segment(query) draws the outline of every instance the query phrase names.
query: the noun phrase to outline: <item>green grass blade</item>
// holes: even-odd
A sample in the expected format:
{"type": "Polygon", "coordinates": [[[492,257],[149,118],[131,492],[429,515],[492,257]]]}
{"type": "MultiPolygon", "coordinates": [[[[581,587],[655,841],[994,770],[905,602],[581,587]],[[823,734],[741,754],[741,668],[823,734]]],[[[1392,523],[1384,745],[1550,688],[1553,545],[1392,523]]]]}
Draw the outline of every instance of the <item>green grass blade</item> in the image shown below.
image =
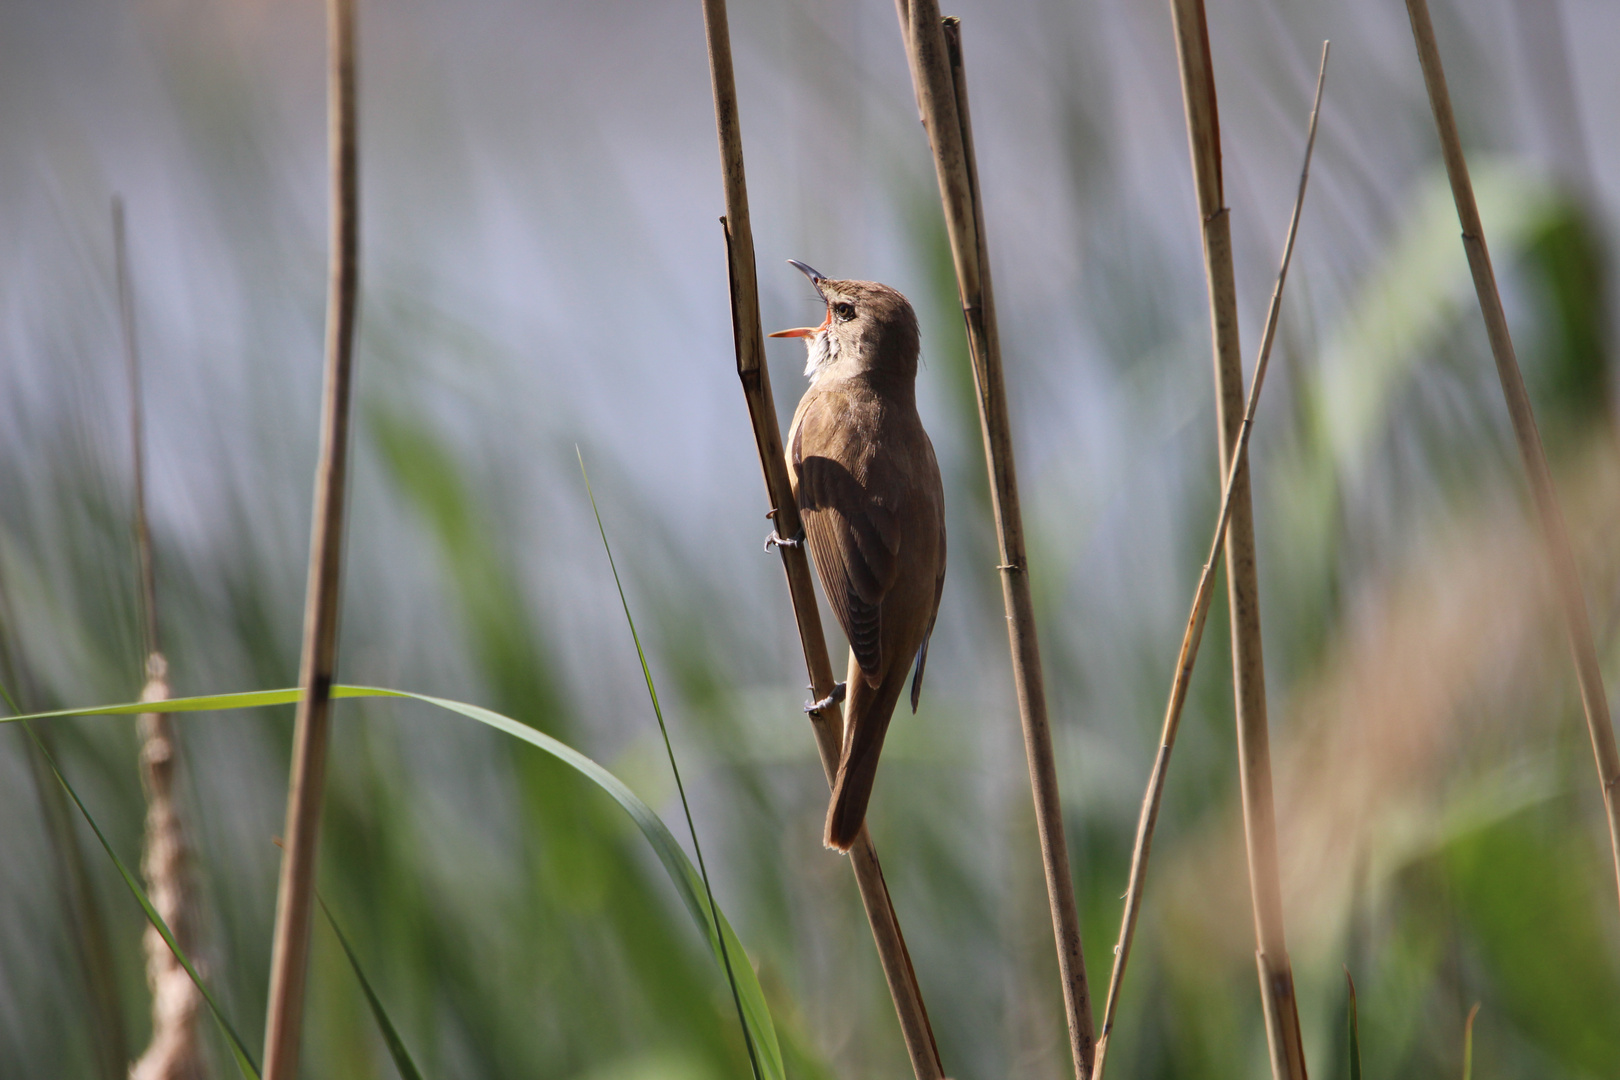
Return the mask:
{"type": "MultiPolygon", "coordinates": [[[[698,863],[698,867],[711,913],[718,912],[694,822],[648,662],[639,638],[605,530],[581,453],[575,445],[582,475],[626,619],[630,630],[651,702],[675,781],[698,863]]],[[[753,1036],[743,1006],[727,943],[716,920],[714,924],[723,971],[726,975],[741,1027],[754,1080],[761,1080],[761,1072],[753,1036]]]]}
{"type": "Polygon", "coordinates": [[[24,729],[44,756],[53,773],[79,809],[151,923],[157,930],[201,993],[232,1050],[238,1068],[248,1080],[259,1080],[260,1074],[251,1054],[185,953],[177,943],[165,921],[152,904],[136,878],[116,853],[81,799],[60,769],[49,751],[25,721],[29,718],[12,716],[8,720],[24,720],[24,729]]]}
{"type": "Polygon", "coordinates": [[[1345,971],[1348,988],[1348,1009],[1349,1063],[1350,1080],[1361,1080],[1362,1070],[1359,1042],[1356,993],[1353,979],[1346,967],[1345,971]]]}
{"type": "MultiPolygon", "coordinates": [[[[226,711],[245,708],[293,704],[299,700],[301,691],[297,688],[275,690],[254,691],[171,699],[151,702],[135,702],[7,716],[0,719],[0,723],[101,715],[118,715],[212,711],[226,711]]],[[[411,697],[404,693],[382,688],[335,685],[330,693],[333,698],[382,697],[411,697]]]]}
{"type": "Polygon", "coordinates": [[[356,976],[398,1071],[404,1080],[423,1080],[422,1074],[415,1064],[380,1000],[363,971],[357,956],[324,899],[317,890],[316,899],[339,942],[356,976]]]}
{"type": "Polygon", "coordinates": [[[621,781],[597,762],[554,738],[493,711],[477,706],[424,695],[387,691],[387,695],[413,698],[460,714],[530,743],[578,771],[612,797],[631,817],[653,849],[699,929],[709,940],[711,950],[719,958],[723,939],[727,953],[741,959],[734,969],[749,1026],[758,1034],[762,1069],[770,1080],[785,1078],[777,1035],[763,992],[742,946],[719,906],[708,907],[701,877],[660,818],[621,781]],[[713,925],[716,921],[721,929],[718,936],[713,925]]]}
{"type": "MultiPolygon", "coordinates": [[[[619,779],[592,759],[560,741],[514,719],[479,706],[431,696],[383,688],[337,685],[330,690],[334,698],[379,697],[420,701],[459,714],[535,746],[589,779],[616,801],[642,832],[716,957],[720,957],[722,940],[727,954],[742,959],[733,967],[748,1026],[757,1034],[763,1074],[769,1080],[786,1080],[778,1038],[761,988],[746,953],[720,908],[708,904],[702,879],[661,819],[619,779]]],[[[293,703],[301,696],[299,688],[171,699],[152,703],[133,702],[5,717],[10,721],[149,712],[217,711],[293,703]]],[[[138,888],[126,872],[126,881],[138,888]]]]}
{"type": "Polygon", "coordinates": [[[1464,1057],[1462,1080],[1471,1080],[1473,1051],[1473,1035],[1475,1019],[1480,1010],[1480,1003],[1474,1003],[1468,1015],[1465,1026],[1464,1057]]]}

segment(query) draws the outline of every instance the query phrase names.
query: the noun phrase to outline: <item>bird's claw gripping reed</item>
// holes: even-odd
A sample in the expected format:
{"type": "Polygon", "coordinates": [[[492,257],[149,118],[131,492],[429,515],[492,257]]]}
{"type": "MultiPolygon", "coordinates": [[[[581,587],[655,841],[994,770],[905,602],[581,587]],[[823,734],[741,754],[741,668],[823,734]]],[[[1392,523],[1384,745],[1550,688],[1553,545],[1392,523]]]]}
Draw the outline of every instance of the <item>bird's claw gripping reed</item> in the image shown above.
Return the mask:
{"type": "Polygon", "coordinates": [[[785,548],[799,548],[806,537],[802,527],[793,538],[783,538],[779,532],[773,529],[767,536],[764,542],[764,552],[769,553],[774,548],[780,547],[785,548]]]}
{"type": "MultiPolygon", "coordinates": [[[[807,702],[803,709],[807,713],[817,713],[843,702],[846,696],[847,682],[839,682],[834,684],[832,691],[826,696],[820,699],[807,702]]],[[[813,692],[815,688],[808,688],[813,692]]]]}

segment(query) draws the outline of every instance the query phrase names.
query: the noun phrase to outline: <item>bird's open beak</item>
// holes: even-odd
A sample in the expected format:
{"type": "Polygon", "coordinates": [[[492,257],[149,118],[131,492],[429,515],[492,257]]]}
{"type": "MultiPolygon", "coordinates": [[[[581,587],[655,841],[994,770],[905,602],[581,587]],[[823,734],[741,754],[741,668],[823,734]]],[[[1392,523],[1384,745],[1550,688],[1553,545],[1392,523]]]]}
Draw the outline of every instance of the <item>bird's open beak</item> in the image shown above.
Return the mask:
{"type": "Polygon", "coordinates": [[[819,283],[826,278],[818,271],[799,260],[789,259],[789,263],[808,277],[815,288],[819,297],[826,300],[819,283]]]}
{"type": "Polygon", "coordinates": [[[813,337],[826,329],[830,320],[830,308],[829,314],[822,324],[816,327],[802,327],[773,332],[767,336],[774,338],[813,337]]]}
{"type": "MultiPolygon", "coordinates": [[[[789,329],[772,333],[767,336],[775,338],[802,337],[812,337],[824,330],[830,322],[831,312],[829,307],[827,316],[820,326],[789,329]]],[[[825,302],[826,298],[821,289],[820,283],[825,277],[820,272],[799,260],[789,259],[789,263],[808,277],[815,288],[819,297],[825,302]]]]}

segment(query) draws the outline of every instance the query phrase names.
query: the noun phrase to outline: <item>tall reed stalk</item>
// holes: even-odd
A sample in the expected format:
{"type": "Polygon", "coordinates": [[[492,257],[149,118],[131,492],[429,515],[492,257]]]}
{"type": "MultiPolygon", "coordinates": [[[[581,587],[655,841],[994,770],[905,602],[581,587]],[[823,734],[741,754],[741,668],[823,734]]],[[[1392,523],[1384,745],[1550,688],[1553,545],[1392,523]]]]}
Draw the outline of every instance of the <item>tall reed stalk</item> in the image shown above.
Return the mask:
{"type": "Polygon", "coordinates": [[[1000,554],[999,569],[1006,612],[1015,688],[1028,764],[1075,1074],[1083,1080],[1092,1074],[1094,1031],[1043,683],[986,240],[957,19],[941,20],[937,0],[897,0],[897,10],[920,113],[932,148],[968,337],[1000,554]]]}
{"type": "Polygon", "coordinates": [[[305,994],[319,830],[329,736],[332,685],[337,653],[345,497],[347,485],[353,338],[357,311],[358,263],[358,205],[355,82],[354,0],[328,0],[328,137],[330,161],[330,238],[324,388],[300,674],[301,698],[297,710],[285,832],[286,850],[281,864],[265,1042],[265,1080],[295,1080],[305,994]]]}
{"type": "Polygon", "coordinates": [[[133,536],[136,558],[143,652],[147,656],[161,652],[159,642],[154,564],[147,511],[144,418],[141,365],[138,346],[132,281],[128,263],[126,220],[122,199],[115,196],[111,204],[115,251],[115,271],[121,335],[128,383],[133,491],[133,536]]]}
{"type": "Polygon", "coordinates": [[[1513,429],[1520,450],[1566,628],[1606,810],[1617,883],[1620,890],[1620,760],[1590,622],[1566,526],[1509,331],[1462,147],[1426,0],[1406,0],[1415,42],[1461,227],[1463,243],[1513,429]]]}
{"type": "Polygon", "coordinates": [[[1274,343],[1281,301],[1301,216],[1321,104],[1329,46],[1324,42],[1315,96],[1310,118],[1303,165],[1276,282],[1268,307],[1263,337],[1238,439],[1223,486],[1220,507],[1209,553],[1200,575],[1177,660],[1157,754],[1144,797],[1133,854],[1120,934],[1115,950],[1093,1080],[1101,1080],[1125,972],[1142,903],[1148,861],[1171,756],[1213,593],[1215,571],[1222,554],[1231,514],[1233,493],[1238,471],[1245,466],[1256,411],[1274,343]]]}
{"type": "MultiPolygon", "coordinates": [[[[183,815],[174,790],[179,753],[170,716],[155,711],[139,716],[141,774],[147,802],[141,866],[150,899],[183,950],[194,953],[198,935],[197,899],[192,874],[192,853],[183,815]]],[[[144,684],[141,701],[161,701],[169,698],[168,669],[158,630],[154,560],[147,512],[144,406],[132,282],[128,261],[125,213],[121,199],[113,199],[116,274],[121,328],[130,397],[130,424],[134,497],[134,534],[142,626],[144,684]]],[[[129,1070],[130,1080],[202,1080],[207,1069],[197,1023],[204,1003],[197,986],[157,928],[149,925],[143,935],[147,980],[152,997],[152,1033],[146,1049],[129,1070]]]]}
{"type": "MultiPolygon", "coordinates": [[[[737,370],[744,389],[776,530],[783,536],[797,536],[802,526],[790,483],[765,357],[736,90],[725,0],[704,0],[703,7],[721,162],[726,214],[721,220],[725,236],[737,370]]],[[[916,1080],[943,1080],[938,1051],[914,971],[869,833],[864,825],[849,855],[916,1080]]],[[[778,545],[815,700],[828,698],[836,681],[827,649],[805,547],[778,545]]],[[[829,787],[833,783],[841,751],[843,720],[840,707],[836,704],[809,715],[829,787]]]]}
{"type": "Polygon", "coordinates": [[[1171,0],[1184,103],[1202,232],[1214,351],[1220,472],[1234,474],[1225,557],[1231,620],[1238,751],[1246,846],[1257,944],[1257,962],[1273,1076],[1278,1080],[1303,1080],[1306,1072],[1293,980],[1285,940],[1264,679],[1256,555],[1249,472],[1245,462],[1231,468],[1243,417],[1243,385],[1229,213],[1224,201],[1218,107],[1203,0],[1171,0]]]}

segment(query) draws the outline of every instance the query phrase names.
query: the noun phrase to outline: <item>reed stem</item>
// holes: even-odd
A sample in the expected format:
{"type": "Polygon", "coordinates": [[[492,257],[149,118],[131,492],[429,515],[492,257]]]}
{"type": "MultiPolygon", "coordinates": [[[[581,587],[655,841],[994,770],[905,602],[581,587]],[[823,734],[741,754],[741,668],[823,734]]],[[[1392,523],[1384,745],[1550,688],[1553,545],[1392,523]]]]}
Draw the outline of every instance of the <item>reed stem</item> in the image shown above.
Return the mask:
{"type": "MultiPolygon", "coordinates": [[[[743,386],[776,530],[783,536],[796,536],[802,525],[787,473],[782,440],[765,359],[737,99],[725,0],[704,0],[703,6],[722,171],[726,213],[721,220],[725,236],[737,370],[743,386]]],[[[869,833],[864,825],[849,855],[916,1080],[943,1080],[938,1051],[914,971],[869,833]]],[[[814,699],[830,696],[836,680],[826,645],[808,560],[803,547],[779,546],[814,699]]],[[[829,787],[834,779],[841,750],[843,719],[839,705],[809,715],[829,787]]]]}
{"type": "Polygon", "coordinates": [[[1091,1075],[1094,1049],[1093,1023],[1043,683],[986,240],[973,141],[958,19],[941,19],[937,0],[897,0],[897,8],[919,110],[932,148],[968,337],[1000,554],[999,565],[1014,678],[1054,934],[1072,1058],[1076,1076],[1083,1080],[1091,1075]]]}
{"type": "Polygon", "coordinates": [[[353,0],[328,0],[328,134],[330,161],[330,240],[324,387],[320,454],[317,469],[300,675],[301,697],[296,717],[283,858],[278,895],[265,1044],[265,1080],[295,1080],[305,993],[319,829],[329,737],[332,684],[337,654],[345,496],[347,487],[352,360],[358,286],[358,207],[353,0]]]}
{"type": "Polygon", "coordinates": [[[1523,377],[1516,358],[1465,159],[1426,0],[1406,0],[1414,38],[1462,230],[1463,243],[1513,429],[1522,456],[1570,646],[1606,810],[1617,883],[1620,890],[1620,760],[1594,640],[1576,564],[1523,377]]]}
{"type": "Polygon", "coordinates": [[[1171,0],[1184,102],[1202,232],[1214,348],[1219,458],[1222,475],[1234,473],[1225,557],[1231,617],[1237,736],[1245,836],[1257,946],[1257,964],[1274,1080],[1303,1080],[1306,1071],[1292,975],[1285,939],[1265,693],[1255,540],[1248,464],[1231,468],[1243,416],[1243,385],[1229,213],[1224,200],[1217,100],[1203,0],[1171,0]]]}
{"type": "MultiPolygon", "coordinates": [[[[155,712],[139,715],[141,777],[147,802],[141,865],[151,900],[183,950],[194,953],[198,934],[197,899],[191,870],[193,854],[174,787],[179,753],[170,716],[155,712]]],[[[134,496],[134,532],[144,649],[142,702],[168,699],[167,665],[159,638],[154,563],[147,510],[143,395],[131,274],[129,270],[123,201],[115,197],[113,207],[116,273],[122,337],[129,384],[134,496]]],[[[129,1069],[130,1080],[202,1080],[207,1071],[197,1022],[204,1004],[200,991],[161,933],[149,924],[143,936],[147,981],[152,997],[152,1034],[145,1051],[129,1069]]]]}
{"type": "Polygon", "coordinates": [[[1283,291],[1301,216],[1321,104],[1329,45],[1324,42],[1301,174],[1277,278],[1268,307],[1265,328],[1239,436],[1222,489],[1220,508],[1209,553],[1200,575],[1177,660],[1158,750],[1141,808],[1120,935],[1115,950],[1093,1080],[1101,1080],[1123,980],[1142,903],[1147,865],[1172,751],[1213,593],[1215,571],[1223,551],[1238,471],[1246,464],[1253,423],[1273,347],[1283,291]]]}
{"type": "Polygon", "coordinates": [[[122,341],[129,388],[132,470],[134,486],[134,541],[136,552],[144,655],[161,652],[158,630],[154,564],[147,512],[144,419],[141,368],[136,331],[132,279],[129,271],[125,212],[122,200],[115,196],[112,205],[115,252],[115,269],[122,341]]]}

